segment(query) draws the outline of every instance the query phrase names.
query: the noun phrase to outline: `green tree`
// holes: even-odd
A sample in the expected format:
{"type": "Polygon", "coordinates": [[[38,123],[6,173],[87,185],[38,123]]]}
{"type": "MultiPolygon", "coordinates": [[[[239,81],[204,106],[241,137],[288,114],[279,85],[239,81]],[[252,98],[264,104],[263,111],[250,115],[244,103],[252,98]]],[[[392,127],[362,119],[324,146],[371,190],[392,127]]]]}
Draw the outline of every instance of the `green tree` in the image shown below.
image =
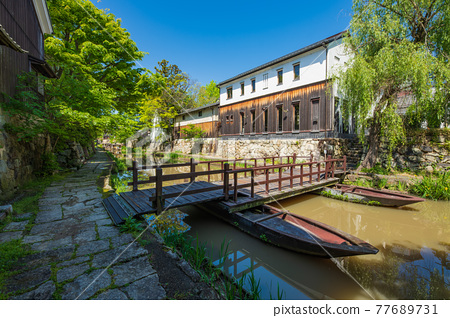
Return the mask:
{"type": "Polygon", "coordinates": [[[193,107],[193,99],[189,93],[190,83],[188,75],[182,72],[176,64],[170,64],[167,60],[163,60],[158,63],[154,74],[148,74],[147,82],[147,86],[151,88],[146,96],[146,100],[141,107],[141,120],[151,128],[153,124],[153,119],[156,115],[160,117],[160,127],[167,129],[169,133],[172,132],[174,119],[179,112],[193,107]]]}
{"type": "Polygon", "coordinates": [[[136,112],[143,94],[135,88],[145,70],[136,67],[136,62],[142,59],[146,53],[139,50],[127,31],[121,27],[121,20],[103,10],[98,9],[89,0],[49,0],[48,5],[54,28],[54,34],[48,36],[45,41],[45,47],[49,62],[53,65],[61,80],[51,82],[46,88],[49,103],[88,113],[97,117],[110,114],[116,111],[131,112],[136,112]]]}
{"type": "Polygon", "coordinates": [[[343,106],[344,116],[355,116],[359,135],[364,142],[366,130],[369,134],[367,141],[369,150],[360,168],[371,168],[376,163],[381,143],[386,142],[391,150],[404,139],[405,118],[419,122],[427,121],[429,126],[435,126],[445,121],[449,100],[449,82],[450,4],[449,0],[355,0],[353,6],[354,13],[345,43],[352,57],[349,65],[340,71],[336,78],[342,93],[346,100],[343,106]],[[408,109],[408,116],[402,117],[399,113],[400,93],[411,97],[412,104],[408,109]]]}
{"type": "Polygon", "coordinates": [[[217,88],[217,84],[213,79],[209,84],[202,86],[197,86],[193,88],[193,92],[192,93],[195,105],[195,107],[199,107],[214,103],[218,101],[220,96],[220,91],[218,87],[217,88]]]}

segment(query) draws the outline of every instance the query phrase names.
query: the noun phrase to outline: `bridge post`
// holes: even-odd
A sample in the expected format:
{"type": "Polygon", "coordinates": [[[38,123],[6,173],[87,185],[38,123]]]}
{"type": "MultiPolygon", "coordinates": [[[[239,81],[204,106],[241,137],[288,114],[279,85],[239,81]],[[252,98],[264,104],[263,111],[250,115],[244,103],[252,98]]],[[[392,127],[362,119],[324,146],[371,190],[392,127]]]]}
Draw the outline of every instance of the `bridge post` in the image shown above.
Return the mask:
{"type": "Polygon", "coordinates": [[[304,173],[303,168],[304,170],[303,165],[304,164],[301,164],[300,169],[300,186],[303,186],[303,171],[304,173]]]}
{"type": "Polygon", "coordinates": [[[251,172],[251,198],[254,198],[255,191],[254,190],[254,180],[255,172],[253,169],[251,172]]]}
{"type": "Polygon", "coordinates": [[[234,174],[234,190],[233,194],[234,198],[233,198],[235,202],[237,202],[238,192],[238,174],[236,171],[234,174]]]}
{"type": "Polygon", "coordinates": [[[297,155],[295,152],[293,155],[293,164],[296,164],[297,155]]]}
{"type": "Polygon", "coordinates": [[[283,171],[281,167],[280,166],[278,173],[278,178],[279,176],[278,183],[278,190],[281,191],[282,185],[282,175],[283,171]]]}
{"type": "Polygon", "coordinates": [[[162,179],[162,168],[157,166],[156,171],[156,185],[155,189],[156,203],[156,214],[158,215],[162,212],[164,205],[164,201],[162,197],[163,180],[162,179]]]}
{"type": "Polygon", "coordinates": [[[224,185],[224,197],[225,201],[228,201],[229,197],[229,173],[228,171],[230,170],[229,163],[225,163],[224,166],[224,175],[223,179],[224,185]]]}
{"type": "Polygon", "coordinates": [[[137,183],[138,179],[137,162],[138,161],[134,161],[132,162],[133,180],[133,191],[137,191],[138,189],[138,185],[137,183]]]}
{"type": "MultiPolygon", "coordinates": [[[[191,158],[190,161],[190,172],[191,174],[195,173],[195,163],[193,158],[191,158]]],[[[195,181],[195,176],[191,176],[190,179],[190,181],[191,183],[195,181]]]]}
{"type": "Polygon", "coordinates": [[[320,182],[320,176],[321,171],[320,167],[321,169],[321,164],[319,160],[318,165],[318,172],[317,181],[320,182]]]}
{"type": "Polygon", "coordinates": [[[325,178],[327,181],[328,177],[328,174],[329,170],[333,169],[332,168],[331,155],[328,155],[327,161],[326,164],[325,178]]]}
{"type": "MultiPolygon", "coordinates": [[[[294,163],[293,163],[290,168],[290,188],[293,188],[293,180],[294,182],[293,178],[294,168],[294,163]]],[[[294,157],[295,159],[295,155],[294,153],[294,157]]]]}

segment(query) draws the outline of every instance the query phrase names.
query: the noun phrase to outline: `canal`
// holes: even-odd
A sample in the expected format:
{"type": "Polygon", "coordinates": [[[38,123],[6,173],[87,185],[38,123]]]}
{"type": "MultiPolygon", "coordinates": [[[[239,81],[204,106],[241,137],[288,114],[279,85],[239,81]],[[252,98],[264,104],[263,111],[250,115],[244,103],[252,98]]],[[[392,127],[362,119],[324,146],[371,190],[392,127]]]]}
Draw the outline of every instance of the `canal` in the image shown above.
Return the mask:
{"type": "Polygon", "coordinates": [[[274,203],[275,207],[283,207],[291,212],[326,223],[362,239],[377,247],[380,251],[377,255],[355,256],[328,260],[295,253],[269,245],[251,236],[195,207],[183,208],[188,215],[185,220],[191,227],[189,234],[203,242],[217,263],[220,256],[220,248],[223,243],[228,243],[228,256],[223,268],[226,273],[238,278],[252,270],[255,279],[260,281],[262,299],[278,299],[282,293],[282,299],[450,299],[450,202],[428,201],[401,208],[389,208],[369,206],[345,202],[310,194],[274,203]]]}
{"type": "MultiPolygon", "coordinates": [[[[252,272],[255,279],[260,281],[262,299],[311,299],[450,299],[450,202],[429,200],[400,208],[390,208],[370,206],[340,201],[316,195],[308,194],[272,204],[276,207],[282,207],[290,212],[311,218],[335,227],[368,242],[379,249],[379,253],[375,255],[355,256],[328,260],[296,253],[275,247],[253,237],[218,219],[201,209],[194,207],[187,207],[180,209],[188,215],[184,221],[191,226],[189,234],[206,245],[211,256],[217,265],[221,256],[221,245],[227,245],[229,254],[225,263],[220,265],[227,274],[239,278],[252,272]]],[[[131,173],[125,172],[118,175],[121,180],[131,180],[131,173]]],[[[146,179],[150,175],[149,171],[140,171],[140,179],[146,179]]],[[[187,172],[187,167],[173,169],[172,173],[187,172]]]]}

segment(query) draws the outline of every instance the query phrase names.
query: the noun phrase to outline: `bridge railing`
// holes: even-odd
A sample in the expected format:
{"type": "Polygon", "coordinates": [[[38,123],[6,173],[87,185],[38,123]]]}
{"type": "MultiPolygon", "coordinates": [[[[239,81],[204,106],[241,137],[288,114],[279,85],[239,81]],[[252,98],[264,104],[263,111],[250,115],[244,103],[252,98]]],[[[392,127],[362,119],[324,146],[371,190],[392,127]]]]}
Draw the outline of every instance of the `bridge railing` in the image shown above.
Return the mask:
{"type": "MultiPolygon", "coordinates": [[[[224,194],[224,199],[229,201],[231,192],[234,201],[238,201],[238,189],[250,188],[250,196],[254,199],[255,191],[255,185],[261,185],[265,186],[265,192],[269,193],[271,183],[278,183],[278,190],[281,191],[283,185],[283,181],[289,180],[289,187],[293,188],[297,183],[303,187],[304,177],[308,178],[309,183],[313,183],[313,179],[319,181],[324,178],[334,177],[338,164],[341,164],[341,168],[346,171],[346,156],[342,159],[331,159],[331,155],[325,160],[321,161],[296,163],[299,157],[295,156],[288,156],[287,163],[267,165],[266,159],[263,165],[254,165],[250,167],[236,168],[236,160],[231,169],[231,164],[226,161],[216,161],[221,163],[221,169],[211,170],[210,165],[206,171],[196,171],[196,166],[198,163],[192,160],[188,163],[178,164],[171,164],[160,166],[146,166],[138,167],[134,160],[132,169],[133,173],[133,181],[128,184],[133,186],[133,191],[137,191],[140,184],[155,183],[155,195],[149,198],[159,214],[162,210],[165,199],[186,195],[195,194],[217,190],[222,190],[224,194]],[[167,193],[163,193],[163,182],[188,179],[191,183],[195,182],[196,178],[203,176],[208,176],[208,181],[211,175],[220,174],[222,183],[215,186],[211,186],[200,189],[189,190],[187,188],[179,192],[167,193]],[[164,175],[163,168],[185,167],[183,166],[190,166],[190,172],[164,175]],[[155,169],[155,176],[151,176],[146,180],[138,180],[138,169],[155,169]],[[239,174],[244,174],[245,179],[249,173],[251,178],[245,183],[239,184],[239,174]],[[264,180],[256,181],[256,176],[265,175],[264,180]],[[233,184],[229,183],[232,176],[233,184]],[[278,173],[273,179],[276,170],[278,173]],[[292,161],[288,160],[292,157],[292,161]]],[[[275,163],[271,156],[269,163],[275,163]]]]}
{"type": "MultiPolygon", "coordinates": [[[[153,170],[159,167],[164,169],[186,167],[190,167],[190,173],[196,172],[196,166],[203,165],[205,166],[205,171],[217,171],[224,170],[225,164],[229,164],[234,170],[241,168],[245,169],[249,168],[273,166],[286,163],[296,163],[300,160],[306,160],[313,161],[313,156],[298,156],[294,154],[291,156],[276,156],[256,158],[228,159],[205,161],[196,162],[192,157],[188,163],[169,164],[159,165],[148,165],[138,166],[137,162],[133,161],[132,166],[127,169],[133,172],[133,181],[128,183],[128,185],[133,186],[133,191],[138,190],[138,185],[152,183],[154,182],[151,176],[148,180],[138,180],[138,170],[153,170]],[[220,169],[216,168],[220,165],[220,169]]],[[[211,183],[211,176],[217,173],[212,173],[210,174],[202,174],[207,176],[207,181],[211,183]]],[[[248,176],[250,170],[243,170],[240,172],[244,173],[244,177],[248,176]]],[[[224,181],[224,174],[220,173],[220,181],[224,181]]],[[[275,168],[272,168],[272,172],[275,172],[275,168]]],[[[191,176],[191,182],[193,181],[191,176]]]]}

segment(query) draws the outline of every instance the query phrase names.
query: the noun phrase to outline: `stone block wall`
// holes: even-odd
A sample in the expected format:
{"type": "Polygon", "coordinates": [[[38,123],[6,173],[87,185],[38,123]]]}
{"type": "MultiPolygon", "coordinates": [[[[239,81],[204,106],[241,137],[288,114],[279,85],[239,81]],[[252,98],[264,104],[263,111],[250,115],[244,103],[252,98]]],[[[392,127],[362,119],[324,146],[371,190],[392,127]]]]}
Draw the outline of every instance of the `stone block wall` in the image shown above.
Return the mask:
{"type": "Polygon", "coordinates": [[[172,151],[175,152],[180,152],[184,154],[201,154],[224,158],[251,158],[260,157],[283,156],[291,155],[295,153],[299,156],[309,156],[312,154],[315,160],[322,159],[328,155],[335,157],[341,157],[345,154],[350,140],[329,138],[323,139],[273,139],[269,140],[259,139],[229,139],[207,138],[205,139],[179,139],[174,141],[172,151]]]}
{"type": "Polygon", "coordinates": [[[40,157],[44,151],[46,146],[49,145],[45,137],[37,137],[31,142],[18,141],[16,137],[3,130],[5,122],[9,119],[0,111],[0,200],[9,197],[17,190],[19,186],[28,181],[32,176],[34,171],[40,168],[42,164],[40,157]]]}
{"type": "MultiPolygon", "coordinates": [[[[291,155],[295,153],[299,156],[308,156],[312,154],[315,160],[323,159],[328,155],[337,158],[347,155],[348,167],[355,167],[364,158],[366,150],[359,142],[357,138],[352,139],[330,138],[299,139],[285,138],[271,139],[251,138],[235,138],[231,139],[213,138],[203,139],[178,139],[173,141],[172,148],[166,151],[180,152],[184,154],[199,154],[223,158],[249,158],[291,155]]],[[[443,129],[441,133],[430,135],[426,132],[419,136],[408,137],[406,145],[396,148],[390,156],[386,147],[382,147],[378,162],[386,167],[390,164],[394,169],[415,171],[422,169],[441,168],[450,171],[450,132],[443,129]]]]}

